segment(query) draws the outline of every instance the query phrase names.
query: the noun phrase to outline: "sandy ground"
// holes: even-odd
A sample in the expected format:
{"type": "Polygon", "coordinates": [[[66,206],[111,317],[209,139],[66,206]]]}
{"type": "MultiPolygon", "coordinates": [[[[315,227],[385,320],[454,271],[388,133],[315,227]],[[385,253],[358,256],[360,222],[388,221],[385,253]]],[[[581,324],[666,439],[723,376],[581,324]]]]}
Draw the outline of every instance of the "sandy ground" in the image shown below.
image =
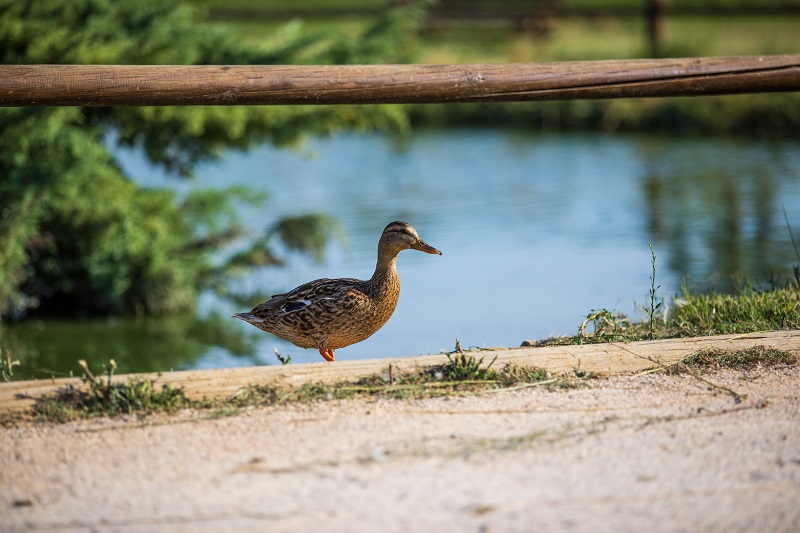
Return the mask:
{"type": "Polygon", "coordinates": [[[748,396],[740,403],[689,376],[619,376],[594,381],[586,388],[553,391],[537,388],[475,396],[416,400],[350,400],[248,410],[232,416],[209,418],[209,413],[186,412],[171,416],[76,422],[62,425],[30,424],[0,430],[0,531],[462,531],[800,531],[800,368],[789,369],[718,373],[709,378],[748,396]]]}

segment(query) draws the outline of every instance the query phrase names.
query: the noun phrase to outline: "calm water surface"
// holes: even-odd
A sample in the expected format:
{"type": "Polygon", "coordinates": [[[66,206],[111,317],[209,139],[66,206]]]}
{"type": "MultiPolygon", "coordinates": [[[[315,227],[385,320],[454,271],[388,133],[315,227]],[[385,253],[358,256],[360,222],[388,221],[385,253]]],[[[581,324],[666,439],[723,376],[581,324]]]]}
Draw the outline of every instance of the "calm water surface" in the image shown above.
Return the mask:
{"type": "MultiPolygon", "coordinates": [[[[585,135],[533,136],[498,130],[461,130],[457,131],[420,131],[400,141],[382,135],[344,136],[308,142],[299,153],[265,146],[246,153],[231,152],[218,162],[202,166],[191,183],[167,177],[134,152],[120,152],[121,164],[144,184],[177,188],[244,186],[270,193],[263,207],[242,207],[242,220],[255,236],[283,216],[323,211],[339,219],[342,237],[331,244],[324,264],[294,256],[287,269],[264,269],[231,284],[234,291],[273,294],[319,277],[369,277],[374,269],[377,241],[383,227],[395,219],[411,222],[426,241],[444,252],[441,257],[406,250],[397,261],[403,288],[398,308],[387,325],[367,341],[337,351],[339,359],[403,356],[451,350],[457,337],[463,346],[517,346],[524,340],[574,333],[590,309],[608,308],[641,318],[636,306],[646,301],[650,280],[650,241],[658,256],[658,283],[664,296],[674,295],[684,282],[693,289],[732,289],[734,272],[765,283],[772,276],[787,276],[795,256],[784,217],[784,208],[796,237],[800,236],[800,147],[796,142],[585,135]]],[[[301,349],[229,317],[231,312],[247,310],[209,294],[200,301],[198,316],[184,317],[24,323],[2,329],[2,341],[33,375],[68,372],[80,357],[101,364],[113,356],[124,371],[276,364],[273,348],[291,356],[293,362],[322,360],[316,351],[301,349]]]]}

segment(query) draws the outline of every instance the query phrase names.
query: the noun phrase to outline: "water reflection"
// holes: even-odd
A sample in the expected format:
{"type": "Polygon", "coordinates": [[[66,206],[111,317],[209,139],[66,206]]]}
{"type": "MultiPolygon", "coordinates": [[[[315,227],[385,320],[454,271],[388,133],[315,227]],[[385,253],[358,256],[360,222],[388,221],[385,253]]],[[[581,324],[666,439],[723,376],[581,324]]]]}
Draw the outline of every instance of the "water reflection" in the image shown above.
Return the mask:
{"type": "MultiPolygon", "coordinates": [[[[451,349],[457,336],[464,346],[514,346],[527,339],[574,333],[588,311],[604,307],[637,316],[636,302],[644,302],[649,288],[650,254],[647,243],[652,242],[658,256],[662,295],[676,294],[685,281],[693,289],[732,289],[738,276],[765,283],[772,277],[788,276],[795,258],[781,208],[785,208],[796,236],[800,234],[800,147],[794,142],[583,135],[531,135],[499,130],[462,130],[454,131],[419,131],[401,141],[377,135],[344,136],[312,141],[299,153],[264,146],[246,153],[231,152],[222,161],[202,167],[195,182],[175,181],[147,165],[139,153],[120,152],[121,164],[144,184],[177,188],[243,186],[267,191],[271,197],[263,207],[242,206],[241,219],[255,236],[282,216],[322,210],[339,219],[345,240],[332,245],[322,266],[298,257],[285,269],[264,269],[231,284],[231,291],[268,296],[320,277],[369,277],[374,269],[377,238],[387,222],[397,219],[410,221],[430,243],[445,252],[442,258],[402,253],[398,262],[403,287],[399,305],[389,324],[368,340],[336,353],[342,359],[412,355],[451,349]]],[[[39,322],[0,329],[0,347],[10,348],[29,368],[74,369],[77,358],[93,359],[99,365],[114,357],[125,371],[274,364],[276,348],[297,362],[322,360],[315,351],[300,349],[228,317],[248,308],[208,296],[199,304],[201,318],[181,317],[89,322],[39,322]]]]}
{"type": "Polygon", "coordinates": [[[720,142],[701,142],[696,146],[674,143],[670,147],[669,154],[645,152],[646,168],[642,181],[647,207],[648,230],[657,246],[669,252],[669,268],[694,290],[736,290],[744,280],[756,283],[785,280],[789,273],[789,264],[799,261],[794,252],[784,212],[796,221],[800,215],[796,185],[798,181],[798,162],[796,146],[788,145],[729,141],[720,142]]]}
{"type": "Polygon", "coordinates": [[[71,372],[81,375],[77,361],[83,358],[96,373],[113,358],[122,372],[164,371],[213,366],[244,366],[261,362],[253,356],[259,336],[227,327],[227,317],[212,315],[202,318],[192,315],[154,318],[133,318],[78,320],[33,320],[5,327],[0,332],[2,350],[22,362],[21,366],[15,368],[15,376],[21,379],[69,376],[71,372]]]}

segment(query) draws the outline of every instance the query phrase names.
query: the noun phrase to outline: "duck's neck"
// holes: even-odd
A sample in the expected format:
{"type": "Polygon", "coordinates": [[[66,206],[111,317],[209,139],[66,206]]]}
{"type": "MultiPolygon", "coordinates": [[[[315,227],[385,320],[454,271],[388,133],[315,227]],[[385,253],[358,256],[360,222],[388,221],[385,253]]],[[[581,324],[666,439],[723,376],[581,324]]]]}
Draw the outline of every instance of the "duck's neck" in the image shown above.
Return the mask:
{"type": "Polygon", "coordinates": [[[390,292],[399,290],[400,281],[396,266],[397,254],[379,250],[378,258],[375,271],[369,282],[372,291],[376,293],[390,292]]]}

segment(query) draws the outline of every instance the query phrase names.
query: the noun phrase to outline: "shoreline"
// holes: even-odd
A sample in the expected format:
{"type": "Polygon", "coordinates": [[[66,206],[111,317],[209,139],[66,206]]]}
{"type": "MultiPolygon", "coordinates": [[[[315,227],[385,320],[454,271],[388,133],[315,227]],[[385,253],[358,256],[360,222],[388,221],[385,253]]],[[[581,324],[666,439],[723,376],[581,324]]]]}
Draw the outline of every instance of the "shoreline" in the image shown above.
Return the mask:
{"type": "MultiPolygon", "coordinates": [[[[533,346],[482,350],[468,353],[489,362],[496,357],[498,364],[510,363],[541,368],[553,374],[573,373],[577,370],[603,375],[644,371],[661,365],[669,366],[698,351],[711,349],[728,350],[746,349],[758,345],[785,351],[800,358],[800,330],[784,331],[667,339],[626,343],[618,342],[555,346],[533,346]]],[[[143,374],[120,374],[113,377],[113,382],[124,383],[132,377],[154,380],[157,384],[169,384],[175,388],[182,388],[188,399],[213,400],[228,398],[251,385],[261,385],[295,387],[310,383],[333,384],[385,372],[390,365],[401,371],[410,371],[447,362],[447,356],[442,354],[400,358],[292,364],[288,365],[181,371],[143,374]]],[[[28,412],[37,400],[69,387],[86,388],[78,377],[0,383],[0,415],[28,412]]]]}

